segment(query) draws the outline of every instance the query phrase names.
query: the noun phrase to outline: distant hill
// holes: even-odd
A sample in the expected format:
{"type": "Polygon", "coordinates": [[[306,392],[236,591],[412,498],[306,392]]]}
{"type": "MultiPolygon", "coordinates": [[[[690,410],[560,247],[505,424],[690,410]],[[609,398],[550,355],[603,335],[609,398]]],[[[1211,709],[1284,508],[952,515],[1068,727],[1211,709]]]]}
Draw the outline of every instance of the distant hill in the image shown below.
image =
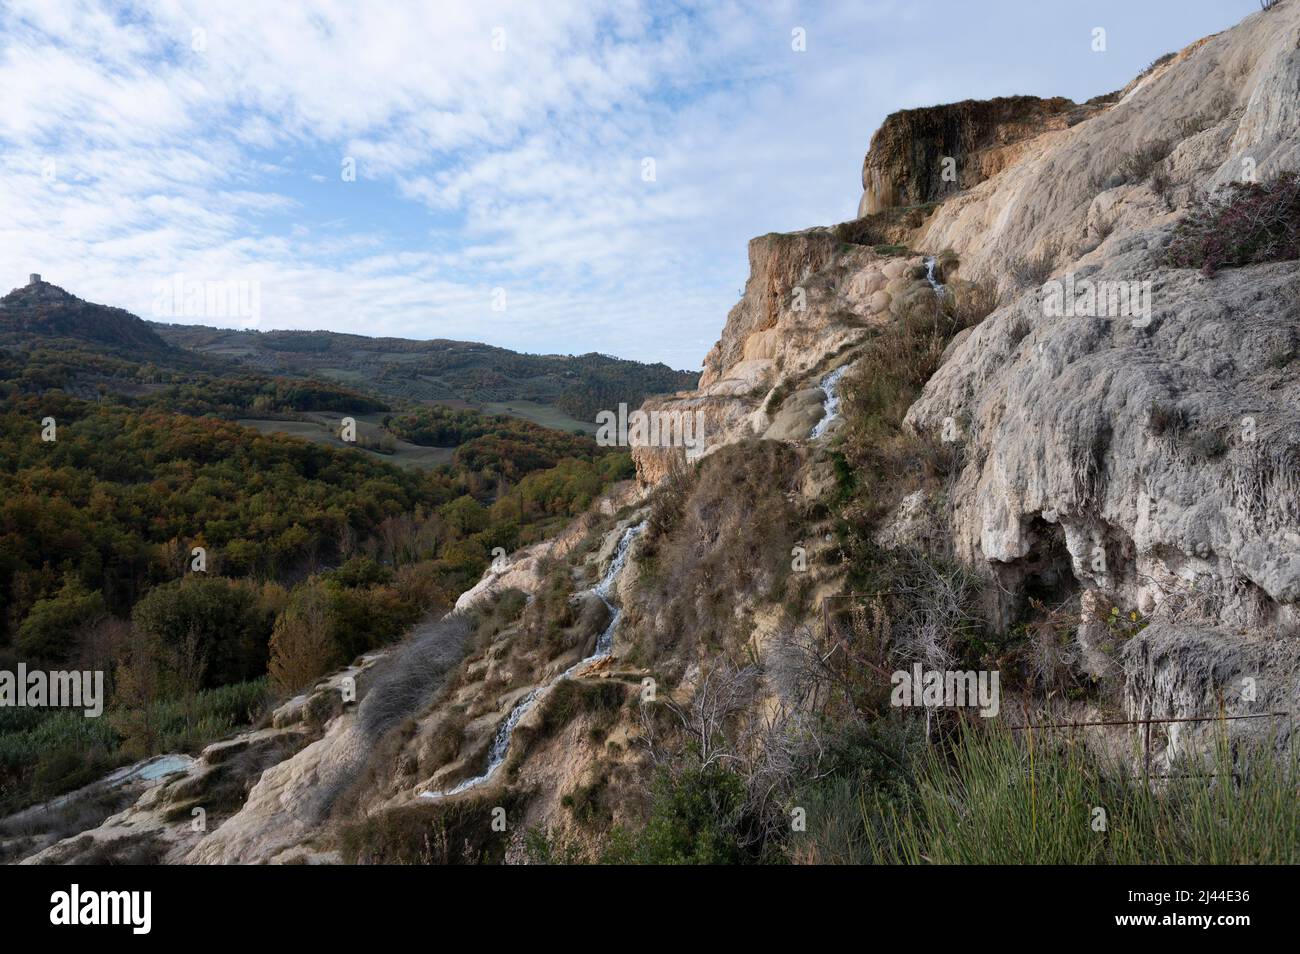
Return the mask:
{"type": "Polygon", "coordinates": [[[0,395],[60,391],[77,399],[93,399],[110,394],[124,399],[152,401],[158,409],[190,414],[212,413],[233,417],[253,411],[341,410],[362,413],[389,409],[388,403],[363,389],[343,386],[337,381],[312,380],[291,372],[279,377],[258,372],[236,361],[174,346],[159,336],[154,325],[120,308],[89,302],[39,278],[0,297],[0,395]]]}
{"type": "Polygon", "coordinates": [[[0,378],[27,393],[55,389],[86,399],[106,392],[134,398],[178,387],[170,399],[173,410],[241,416],[254,409],[346,409],[361,412],[387,409],[390,404],[436,404],[516,417],[559,430],[593,432],[597,411],[617,408],[620,401],[637,408],[647,396],[689,390],[697,384],[698,374],[592,353],[577,356],[523,354],[485,344],[442,339],[422,341],[318,331],[245,331],[149,322],[118,308],[86,301],[40,278],[0,297],[0,378]]]}
{"type": "Polygon", "coordinates": [[[176,349],[164,341],[147,322],[122,309],[85,301],[50,283],[38,280],[15,289],[0,299],[0,344],[15,344],[30,336],[53,339],[64,338],[100,346],[138,360],[144,357],[181,358],[176,349]]]}
{"type": "Polygon", "coordinates": [[[211,356],[232,359],[258,371],[273,374],[305,374],[351,386],[368,388],[387,397],[417,401],[463,401],[490,406],[491,410],[508,410],[494,406],[511,402],[533,402],[554,407],[582,422],[592,422],[598,410],[616,408],[620,401],[637,408],[646,396],[695,388],[698,374],[592,353],[577,356],[524,354],[484,344],[441,339],[422,341],[397,338],[377,338],[323,331],[249,331],[152,323],[152,328],[169,344],[211,356]]]}

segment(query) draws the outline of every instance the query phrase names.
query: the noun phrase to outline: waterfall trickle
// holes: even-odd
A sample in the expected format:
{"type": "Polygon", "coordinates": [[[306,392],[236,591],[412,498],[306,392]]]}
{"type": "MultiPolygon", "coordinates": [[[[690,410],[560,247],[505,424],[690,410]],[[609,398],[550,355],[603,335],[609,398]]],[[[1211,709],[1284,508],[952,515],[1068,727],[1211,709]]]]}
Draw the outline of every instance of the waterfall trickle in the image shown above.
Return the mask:
{"type": "Polygon", "coordinates": [[[620,539],[610,564],[603,577],[590,591],[602,600],[611,613],[608,624],[597,640],[593,654],[579,661],[548,683],[534,688],[516,704],[498,730],[489,749],[487,767],[481,775],[463,780],[447,792],[422,792],[421,798],[435,798],[458,794],[489,781],[505,761],[513,733],[519,722],[544,693],[561,680],[591,663],[608,657],[611,653],[613,640],[622,612],[609,598],[623,570],[631,544],[646,526],[644,522],[627,528],[620,539]]]}
{"type": "Polygon", "coordinates": [[[622,614],[621,608],[612,603],[609,597],[623,570],[631,543],[644,528],[646,522],[628,528],[620,540],[610,565],[602,579],[592,590],[604,603],[611,614],[608,624],[597,641],[593,655],[581,661],[564,674],[595,660],[602,659],[610,655],[614,634],[622,614]]]}
{"type": "Polygon", "coordinates": [[[838,386],[840,380],[848,369],[848,365],[843,365],[824,376],[819,385],[826,395],[823,417],[817,422],[810,435],[810,439],[818,439],[825,433],[828,427],[838,416],[840,401],[838,386]]]}
{"type": "Polygon", "coordinates": [[[936,265],[936,261],[935,257],[931,256],[925,259],[924,263],[926,267],[926,278],[937,296],[941,297],[946,293],[945,285],[937,280],[934,273],[936,265]]]}

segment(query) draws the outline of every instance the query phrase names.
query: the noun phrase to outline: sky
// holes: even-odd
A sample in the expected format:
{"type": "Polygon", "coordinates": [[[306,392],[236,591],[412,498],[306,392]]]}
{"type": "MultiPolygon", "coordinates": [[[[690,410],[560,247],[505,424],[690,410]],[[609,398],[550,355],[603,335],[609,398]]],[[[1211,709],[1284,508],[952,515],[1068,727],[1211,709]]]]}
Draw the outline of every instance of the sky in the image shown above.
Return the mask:
{"type": "Polygon", "coordinates": [[[1157,57],[1227,27],[1259,8],[1256,0],[924,0],[832,0],[764,3],[549,0],[542,2],[270,2],[165,0],[141,5],[64,0],[0,0],[0,287],[18,286],[33,272],[79,296],[156,320],[261,329],[326,329],[370,335],[473,340],[534,353],[604,353],[694,370],[717,337],[748,276],[746,242],[755,235],[837,223],[856,215],[862,159],[873,131],[895,109],[1012,94],[1063,95],[1079,101],[1120,88],[1157,57]]]}

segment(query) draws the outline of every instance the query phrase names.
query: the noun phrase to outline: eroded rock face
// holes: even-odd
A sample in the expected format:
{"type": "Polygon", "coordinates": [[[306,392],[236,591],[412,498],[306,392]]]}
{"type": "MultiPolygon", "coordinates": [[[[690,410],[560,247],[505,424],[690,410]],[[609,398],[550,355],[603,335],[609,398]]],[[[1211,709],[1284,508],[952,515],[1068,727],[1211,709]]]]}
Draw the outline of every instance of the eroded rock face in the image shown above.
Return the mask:
{"type": "MultiPolygon", "coordinates": [[[[1175,221],[1192,196],[1235,178],[1250,158],[1260,177],[1300,166],[1300,55],[1300,5],[1288,4],[1192,46],[1135,84],[1117,105],[1067,130],[1047,133],[1027,144],[1019,162],[949,202],[933,217],[921,241],[954,248],[967,272],[997,280],[1005,293],[1016,287],[1006,263],[1021,255],[1047,255],[1054,273],[1047,285],[1028,288],[956,342],[908,416],[909,426],[934,436],[955,425],[965,459],[952,493],[952,535],[957,554],[998,581],[989,615],[1003,626],[1016,614],[1022,585],[1044,571],[1046,551],[1063,546],[1070,571],[1084,591],[1080,642],[1092,670],[1123,672],[1130,707],[1183,715],[1222,688],[1221,648],[1242,645],[1243,633],[1294,649],[1300,618],[1300,396],[1294,362],[1300,330],[1300,263],[1287,262],[1221,271],[1215,278],[1161,264],[1175,221]],[[1116,184],[1110,176],[1126,149],[1169,140],[1165,185],[1149,178],[1116,184]],[[1148,285],[1149,314],[1118,314],[1107,303],[1074,300],[1073,289],[1148,285]],[[1131,612],[1151,623],[1141,640],[1122,623],[1131,612]],[[1159,648],[1160,663],[1150,665],[1140,646],[1159,648]],[[1120,625],[1099,617],[1121,610],[1120,625]]],[[[1286,652],[1252,658],[1291,708],[1300,697],[1286,652]]]]}
{"type": "MultiPolygon", "coordinates": [[[[1124,703],[1131,719],[1194,719],[1221,711],[1237,714],[1248,713],[1259,717],[1231,723],[1232,734],[1281,748],[1291,741],[1292,723],[1289,717],[1276,714],[1291,712],[1300,678],[1300,641],[1277,639],[1249,630],[1225,631],[1221,628],[1158,621],[1126,642],[1121,655],[1126,677],[1124,703]]],[[[1156,770],[1167,768],[1182,754],[1210,747],[1220,727],[1216,722],[1189,721],[1153,724],[1152,745],[1156,770]]]]}
{"type": "Polygon", "coordinates": [[[769,361],[773,359],[773,350],[781,335],[772,334],[782,313],[792,307],[791,297],[793,289],[827,264],[834,254],[836,242],[827,229],[816,229],[792,234],[771,234],[755,238],[749,242],[750,275],[741,299],[728,315],[722,335],[706,357],[699,390],[706,391],[725,378],[753,381],[749,368],[742,369],[742,361],[769,361]]]}
{"type": "Polygon", "coordinates": [[[946,197],[994,176],[1019,158],[1018,145],[1051,129],[1061,129],[1084,118],[1099,105],[1080,105],[1061,97],[1046,99],[1032,96],[1014,96],[982,101],[970,100],[938,106],[904,110],[889,115],[873,136],[863,165],[862,178],[863,195],[859,205],[859,217],[893,207],[919,205],[946,197]]]}
{"type": "Polygon", "coordinates": [[[1141,246],[1081,272],[1094,282],[1132,280],[1135,274],[1152,274],[1157,314],[1141,329],[1128,318],[1046,317],[1041,289],[996,312],[958,345],[907,416],[911,427],[939,435],[946,421],[958,422],[967,461],[954,496],[954,540],[965,559],[1009,566],[1029,557],[1042,522],[1061,528],[1078,578],[1148,613],[1182,585],[1213,586],[1225,621],[1245,625],[1290,621],[1300,592],[1300,386],[1276,356],[1290,352],[1300,314],[1300,269],[1293,262],[1223,273],[1212,281],[1192,271],[1152,268],[1151,259],[1168,233],[1156,232],[1141,246]]]}
{"type": "Polygon", "coordinates": [[[250,863],[280,860],[283,853],[300,846],[319,829],[329,810],[331,799],[364,762],[368,742],[349,717],[335,720],[327,729],[326,734],[289,759],[270,766],[257,781],[240,811],[195,845],[181,860],[189,863],[250,863]]]}
{"type": "Polygon", "coordinates": [[[879,254],[872,247],[839,241],[831,229],[820,228],[787,235],[765,235],[750,242],[751,275],[741,301],[731,310],[719,341],[708,354],[699,390],[645,402],[643,411],[699,415],[704,439],[698,447],[635,446],[632,451],[641,484],[656,485],[681,461],[693,461],[722,446],[751,436],[790,441],[806,439],[822,415],[823,393],[817,388],[822,374],[848,361],[873,327],[889,320],[893,301],[924,281],[916,277],[923,269],[921,256],[879,254]]]}
{"type": "MultiPolygon", "coordinates": [[[[923,223],[898,240],[928,251],[954,250],[964,277],[993,284],[1007,303],[980,326],[958,336],[907,419],[914,430],[936,438],[953,429],[965,459],[948,499],[906,499],[877,536],[882,546],[930,545],[939,514],[946,545],[990,578],[988,614],[995,626],[1006,626],[1020,613],[1026,585],[1080,587],[1078,645],[1086,669],[1123,679],[1123,702],[1131,714],[1184,718],[1214,710],[1220,699],[1229,714],[1252,714],[1267,706],[1292,710],[1300,701],[1295,662],[1300,621],[1300,431],[1293,371],[1300,327],[1300,268],[1293,262],[1220,273],[1216,278],[1161,266],[1171,229],[1195,197],[1230,182],[1300,169],[1300,5],[1284,4],[1162,60],[1119,93],[1073,111],[1066,105],[963,104],[895,115],[878,132],[864,164],[863,214],[939,199],[923,223]],[[1106,308],[1060,310],[1066,281],[1149,283],[1150,319],[1137,321],[1106,308]],[[1247,675],[1270,685],[1270,695],[1250,701],[1235,687],[1247,675]],[[957,158],[957,182],[938,179],[944,154],[957,158]],[[1055,309],[1048,301],[1047,277],[1059,282],[1055,309]]],[[[1165,763],[1208,739],[1205,723],[1162,729],[1157,746],[1165,763]]],[[[1254,720],[1229,723],[1234,734],[1258,734],[1254,720]]],[[[852,225],[871,235],[877,215],[852,225]]]]}

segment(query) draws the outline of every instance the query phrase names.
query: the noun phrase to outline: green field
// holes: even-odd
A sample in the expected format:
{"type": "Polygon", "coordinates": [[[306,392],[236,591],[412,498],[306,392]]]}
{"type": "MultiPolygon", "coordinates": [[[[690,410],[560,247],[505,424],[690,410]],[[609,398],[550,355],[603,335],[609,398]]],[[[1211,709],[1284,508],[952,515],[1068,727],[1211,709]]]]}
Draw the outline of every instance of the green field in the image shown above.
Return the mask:
{"type": "Polygon", "coordinates": [[[520,418],[542,426],[570,432],[579,431],[589,434],[595,434],[597,430],[595,423],[577,420],[564,412],[548,405],[527,401],[518,400],[507,402],[488,402],[481,405],[482,412],[489,414],[505,414],[520,418]]]}
{"type": "MultiPolygon", "coordinates": [[[[343,442],[338,436],[342,415],[334,415],[321,412],[308,412],[299,420],[280,420],[241,418],[237,423],[254,428],[263,433],[276,433],[300,438],[317,443],[343,448],[350,448],[402,466],[423,469],[431,469],[440,465],[450,463],[455,449],[448,447],[425,447],[397,439],[394,454],[384,454],[343,442]]],[[[377,440],[382,431],[379,425],[384,413],[352,414],[356,420],[358,437],[377,440]]]]}

